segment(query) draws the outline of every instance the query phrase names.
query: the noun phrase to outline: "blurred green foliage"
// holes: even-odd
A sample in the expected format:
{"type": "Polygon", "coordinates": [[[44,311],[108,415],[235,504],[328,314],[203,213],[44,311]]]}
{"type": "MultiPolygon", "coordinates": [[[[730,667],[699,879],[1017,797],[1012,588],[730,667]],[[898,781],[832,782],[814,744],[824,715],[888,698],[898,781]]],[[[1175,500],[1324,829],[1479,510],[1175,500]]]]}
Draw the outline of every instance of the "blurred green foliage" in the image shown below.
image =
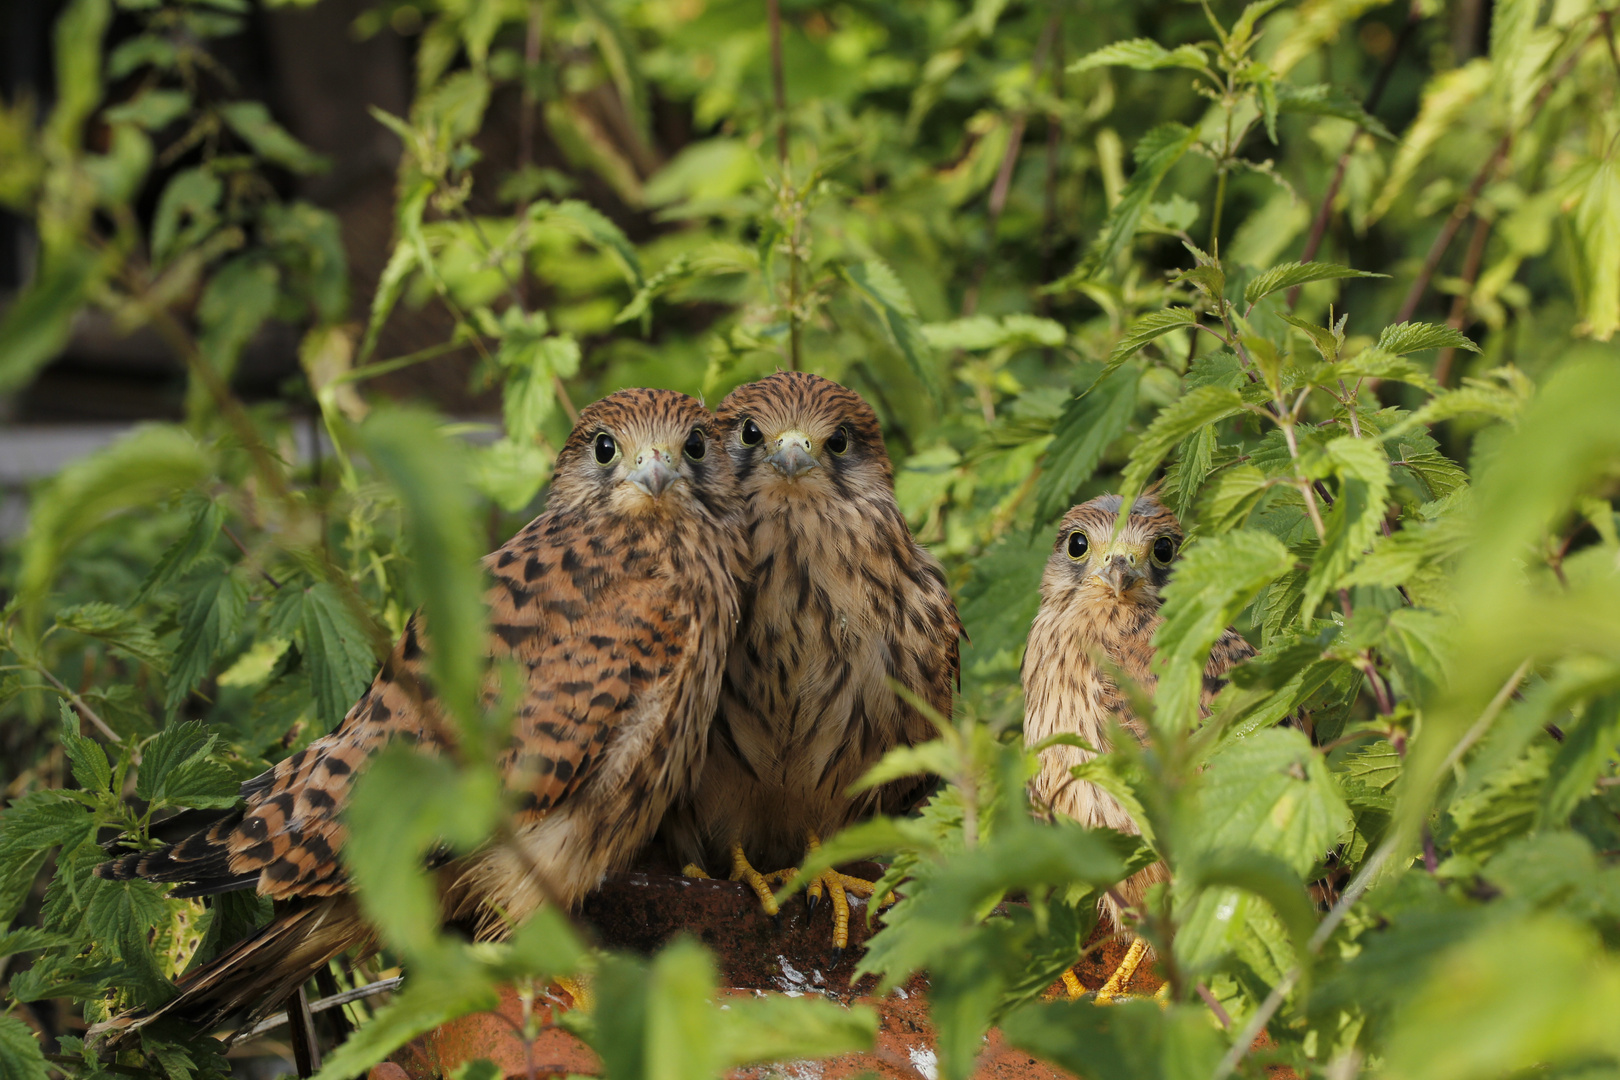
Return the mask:
{"type": "MultiPolygon", "coordinates": [[[[733,0],[386,0],[356,29],[415,34],[416,89],[408,116],[375,115],[402,143],[391,259],[356,324],[336,219],[281,192],[325,163],[214,72],[208,42],[244,32],[248,0],[69,0],[56,29],[57,101],[0,107],[0,202],[38,227],[38,271],[0,321],[0,392],[25,385],[63,346],[85,307],[159,331],[191,373],[185,423],[147,426],[42,485],[0,575],[0,699],[10,803],[0,816],[0,1074],[109,1076],[68,1034],[44,1057],[35,1006],[56,1000],[87,1021],[168,996],[168,981],[267,917],[254,899],[170,900],[149,884],[94,879],[104,829],[139,847],[172,809],[228,806],[237,784],[332,728],[419,603],[437,626],[434,676],[471,748],[453,763],[391,752],[372,766],[351,811],[350,868],[366,910],[413,979],[328,1060],[322,1078],[357,1075],[414,1033],[492,1002],[496,984],[594,972],[596,1010],[572,1019],[614,1078],[711,1076],[734,1065],[868,1045],[874,1018],[823,1002],[753,1001],[716,1009],[713,960],[689,942],[647,959],[589,951],[560,912],[544,911],[502,945],[469,946],[441,933],[420,856],[498,840],[505,812],[485,754],[503,718],[481,712],[477,552],[534,513],[575,405],[628,383],[719,395],[781,365],[816,370],[861,390],[883,417],[903,511],[949,569],[969,633],[960,706],[935,742],[884,762],[881,776],[933,771],[947,781],[916,817],[868,821],[824,845],[822,861],[880,854],[908,885],[860,964],[886,987],[927,969],[944,1078],[967,1078],[986,1029],[1087,1077],[1221,1077],[1282,1061],[1304,1076],[1597,1076],[1620,1070],[1620,782],[1620,545],[1613,503],[1620,469],[1620,80],[1612,10],[1600,0],[1498,0],[1479,56],[1451,31],[1481,5],[1337,0],[1069,5],[947,0],[783,4],[779,72],[764,5],[733,0]],[[1134,809],[1141,839],[1036,821],[1026,800],[1017,670],[1053,521],[1074,500],[1156,484],[1191,536],[1167,596],[1151,746],[1126,742],[1080,769],[1134,809]],[[1037,1001],[1092,933],[1098,893],[1157,858],[1173,872],[1134,916],[1169,980],[1169,1007],[1037,1001]],[[245,408],[229,389],[242,347],[270,320],[301,327],[304,388],[335,448],[335,468],[300,462],[292,427],[301,403],[245,408]],[[493,439],[362,393],[368,378],[470,349],[503,405],[493,439]],[[566,151],[574,174],[483,158],[491,101],[504,95],[566,151]],[[454,321],[449,339],[402,357],[378,356],[379,332],[401,305],[439,305],[454,321]],[[1261,647],[1203,718],[1196,709],[1203,656],[1231,621],[1261,647]],[[613,190],[613,207],[568,196],[587,173],[613,190]],[[140,29],[103,51],[115,11],[140,29]]],[[[166,1030],[117,1063],[123,1075],[224,1076],[213,1041],[166,1030]]]]}

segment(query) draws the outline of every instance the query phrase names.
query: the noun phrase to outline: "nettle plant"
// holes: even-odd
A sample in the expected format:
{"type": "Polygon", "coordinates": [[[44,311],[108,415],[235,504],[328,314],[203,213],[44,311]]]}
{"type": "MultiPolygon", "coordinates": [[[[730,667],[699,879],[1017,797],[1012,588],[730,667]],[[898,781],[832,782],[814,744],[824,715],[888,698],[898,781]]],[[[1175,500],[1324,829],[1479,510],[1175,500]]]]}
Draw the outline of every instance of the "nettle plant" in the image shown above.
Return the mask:
{"type": "MultiPolygon", "coordinates": [[[[714,960],[688,943],[646,959],[591,951],[561,913],[545,912],[500,946],[469,946],[441,933],[422,861],[429,850],[503,842],[506,813],[485,754],[507,717],[481,702],[480,552],[530,512],[576,401],[617,381],[659,381],[712,396],[779,364],[821,370],[863,390],[885,420],[902,508],[949,565],[969,631],[962,706],[935,742],[889,758],[867,782],[930,771],[946,782],[917,816],[868,822],[826,843],[823,859],[883,855],[904,894],[860,963],[883,987],[928,970],[943,1077],[967,1077],[992,1023],[1013,1043],[1089,1077],[1219,1077],[1285,1061],[1303,1075],[1458,1077],[1613,1068],[1620,992],[1620,784],[1620,547],[1612,501],[1620,468],[1620,367],[1606,341],[1620,321],[1620,199],[1609,10],[1575,0],[1495,5],[1489,54],[1434,75],[1399,138],[1330,82],[1293,79],[1348,54],[1340,5],[1175,6],[1176,45],[1144,39],[1130,9],[1080,21],[1043,6],[793,9],[795,53],[836,74],[808,103],[771,91],[769,30],[755,4],[425,4],[409,114],[377,116],[402,142],[394,247],[362,328],[351,327],[336,222],[277,182],[321,162],[212,69],[205,42],[240,30],[240,0],[125,5],[143,29],[104,57],[109,0],[72,0],[57,28],[58,101],[41,127],[21,104],[0,113],[0,198],[40,227],[40,274],[0,322],[0,389],[20,386],[60,348],[86,307],[162,332],[190,372],[185,425],[151,425],[56,476],[32,500],[30,531],[4,565],[0,705],[25,754],[0,825],[0,1070],[7,1076],[227,1076],[217,1042],[171,1025],[106,1065],[62,1031],[169,995],[168,983],[267,916],[252,896],[175,901],[148,884],[94,879],[105,839],[154,844],[172,813],[229,806],[238,783],[331,729],[418,604],[436,628],[432,675],[462,735],[454,759],[385,754],[360,786],[350,816],[349,869],[385,952],[332,978],[345,988],[403,965],[406,985],[326,1061],[323,1078],[357,1075],[418,1031],[493,1003],[496,986],[590,973],[597,1007],[572,1019],[614,1077],[707,1077],[744,1062],[821,1055],[871,1044],[870,1011],[771,998],[714,1007],[714,960]],[[1018,725],[1017,666],[1053,521],[1076,498],[1154,485],[1190,531],[1165,601],[1158,693],[1135,704],[1151,731],[1082,767],[1135,813],[1140,839],[1037,820],[1018,725]],[[1170,983],[1164,1004],[1037,1000],[1086,946],[1100,894],[1156,858],[1173,874],[1131,917],[1170,983]],[[525,155],[501,178],[480,173],[479,137],[502,91],[630,205],[656,211],[661,230],[639,243],[525,155]],[[476,353],[479,378],[501,390],[502,428],[473,446],[439,418],[367,400],[366,380],[455,352],[476,353]],[[235,358],[267,319],[302,326],[301,368],[333,457],[304,463],[283,406],[244,407],[228,389],[235,358]],[[436,304],[451,316],[449,340],[378,360],[382,332],[399,304],[436,304]],[[1234,622],[1261,648],[1202,717],[1198,682],[1211,642],[1234,622]],[[654,89],[711,129],[647,176],[654,89]],[[621,112],[616,144],[580,103],[587,91],[621,112]],[[1431,285],[1454,298],[1446,323],[1413,321],[1431,285]],[[31,1023],[54,1003],[58,1047],[47,1059],[31,1023]],[[1473,221],[1459,275],[1440,274],[1449,244],[1473,221]],[[1293,188],[1327,191],[1315,221],[1293,188]],[[1299,262],[1281,256],[1310,227],[1299,262]]],[[[1415,5],[1385,63],[1436,23],[1415,5]]]]}

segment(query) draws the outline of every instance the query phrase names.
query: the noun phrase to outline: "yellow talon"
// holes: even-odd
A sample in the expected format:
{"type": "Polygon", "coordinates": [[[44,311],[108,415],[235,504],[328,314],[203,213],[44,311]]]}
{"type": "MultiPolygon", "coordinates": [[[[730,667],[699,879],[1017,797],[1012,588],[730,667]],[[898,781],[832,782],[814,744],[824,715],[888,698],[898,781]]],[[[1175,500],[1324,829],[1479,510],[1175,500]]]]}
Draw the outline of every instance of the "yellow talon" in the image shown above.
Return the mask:
{"type": "Polygon", "coordinates": [[[1106,982],[1097,992],[1094,999],[1097,1004],[1108,1004],[1124,994],[1125,989],[1134,975],[1146,953],[1147,945],[1144,939],[1138,937],[1133,939],[1125,957],[1106,982]]]}
{"type": "Polygon", "coordinates": [[[568,993],[573,1000],[575,1010],[588,1013],[594,1011],[594,995],[589,986],[587,977],[582,975],[578,978],[558,976],[554,981],[557,986],[568,993]]]}
{"type": "Polygon", "coordinates": [[[1085,989],[1072,969],[1066,969],[1063,974],[1062,981],[1069,1001],[1077,1000],[1084,996],[1085,989]]]}
{"type": "Polygon", "coordinates": [[[748,862],[740,841],[731,844],[732,870],[729,880],[745,882],[754,890],[767,914],[774,917],[778,914],[779,909],[767,879],[748,862]]]}
{"type": "Polygon", "coordinates": [[[682,869],[683,876],[691,878],[706,879],[711,879],[709,875],[699,866],[695,863],[688,863],[682,869]]]}

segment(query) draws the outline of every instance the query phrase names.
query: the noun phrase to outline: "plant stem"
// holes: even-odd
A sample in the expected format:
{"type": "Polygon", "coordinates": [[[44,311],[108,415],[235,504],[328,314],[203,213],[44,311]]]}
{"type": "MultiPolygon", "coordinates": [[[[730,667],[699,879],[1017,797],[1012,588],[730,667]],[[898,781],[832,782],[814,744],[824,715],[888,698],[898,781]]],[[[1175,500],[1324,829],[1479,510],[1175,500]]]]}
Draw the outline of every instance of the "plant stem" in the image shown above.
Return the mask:
{"type": "Polygon", "coordinates": [[[782,52],[782,38],[780,0],[767,0],[773,88],[777,125],[779,167],[786,178],[789,153],[787,123],[787,104],[785,86],[785,71],[782,52]]]}
{"type": "Polygon", "coordinates": [[[1428,252],[1421,270],[1400,309],[1395,322],[1406,322],[1412,318],[1441,260],[1462,224],[1466,220],[1485,185],[1508,155],[1517,132],[1533,122],[1555,89],[1567,78],[1588,44],[1606,34],[1601,26],[1570,54],[1540,89],[1519,126],[1510,128],[1504,133],[1491,155],[1476,175],[1462,198],[1453,209],[1428,252]]]}
{"type": "MultiPolygon", "coordinates": [[[[1491,222],[1481,215],[1476,214],[1474,227],[1464,261],[1462,276],[1463,287],[1454,299],[1447,325],[1454,330],[1461,331],[1467,320],[1466,315],[1481,268],[1486,244],[1491,228],[1491,222]]],[[[1442,388],[1446,385],[1456,352],[1456,347],[1447,347],[1438,354],[1433,377],[1442,388]]]]}
{"type": "MultiPolygon", "coordinates": [[[[537,97],[534,87],[541,53],[543,13],[540,0],[530,0],[525,35],[523,77],[518,136],[518,169],[520,175],[526,174],[532,164],[537,97]]],[[[526,186],[514,214],[516,222],[526,222],[530,199],[526,186]]],[[[528,297],[527,257],[521,263],[525,269],[520,271],[519,297],[526,308],[528,297]]]]}
{"type": "MultiPolygon", "coordinates": [[[[1313,955],[1319,952],[1353,906],[1369,888],[1374,878],[1402,842],[1398,832],[1388,836],[1363,866],[1309,939],[1308,952],[1313,955]]],[[[1304,970],[1296,964],[1272,990],[1240,1032],[1214,1072],[1212,1080],[1223,1080],[1233,1072],[1296,984],[1304,970]]],[[[1442,775],[1450,771],[1466,752],[1488,729],[1530,669],[1530,661],[1526,660],[1512,674],[1475,723],[1447,756],[1438,772],[1442,775]]]]}
{"type": "MultiPolygon", "coordinates": [[[[980,287],[993,251],[997,226],[1005,208],[1027,126],[1027,111],[1021,108],[1012,115],[1008,145],[989,194],[986,248],[975,268],[972,279],[963,299],[962,317],[972,316],[976,308],[980,287]]],[[[1059,27],[1060,16],[1055,10],[1044,27],[1031,60],[1031,70],[1037,80],[1059,27]]],[[[1049,183],[1053,167],[1053,155],[1049,148],[1048,165],[1049,183]]]]}
{"type": "MultiPolygon", "coordinates": [[[[1040,242],[1041,252],[1041,281],[1049,281],[1051,277],[1057,217],[1057,190],[1059,175],[1062,128],[1061,115],[1056,109],[1048,113],[1045,172],[1043,225],[1040,242]]],[[[1059,5],[1054,14],[1051,78],[1051,92],[1054,99],[1061,101],[1064,74],[1062,9],[1059,5]]],[[[1044,291],[1037,296],[1037,312],[1045,315],[1051,300],[1044,291]]]]}
{"type": "MultiPolygon", "coordinates": [[[[1300,262],[1309,262],[1314,259],[1324,238],[1334,202],[1341,186],[1356,143],[1361,134],[1360,129],[1353,134],[1339,158],[1333,176],[1316,213],[1300,262]]],[[[1386,61],[1363,104],[1363,110],[1369,114],[1373,113],[1385,90],[1401,55],[1422,17],[1421,4],[1414,2],[1409,8],[1408,17],[1386,61]]],[[[1288,291],[1286,303],[1289,311],[1295,308],[1303,286],[1296,286],[1288,291]]]]}
{"type": "MultiPolygon", "coordinates": [[[[82,698],[63,683],[41,663],[29,662],[32,669],[44,678],[60,693],[67,698],[81,717],[91,723],[113,744],[123,746],[123,741],[97,713],[82,698]]],[[[138,753],[134,759],[138,762],[138,753]]]]}

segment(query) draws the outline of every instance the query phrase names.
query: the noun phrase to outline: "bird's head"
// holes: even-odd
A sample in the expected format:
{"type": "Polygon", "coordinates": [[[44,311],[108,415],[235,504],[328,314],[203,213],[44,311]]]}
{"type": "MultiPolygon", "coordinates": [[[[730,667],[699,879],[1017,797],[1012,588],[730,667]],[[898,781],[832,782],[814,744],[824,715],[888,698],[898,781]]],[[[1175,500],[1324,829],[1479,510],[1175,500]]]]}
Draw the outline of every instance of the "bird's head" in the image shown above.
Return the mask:
{"type": "Polygon", "coordinates": [[[701,508],[716,517],[726,516],[735,497],[735,478],[729,461],[719,448],[713,418],[698,400],[674,391],[638,388],[618,391],[584,408],[556,461],[550,499],[551,508],[594,507],[625,517],[679,517],[701,508]]]}
{"type": "Polygon", "coordinates": [[[1119,495],[1104,495],[1069,510],[1061,523],[1046,572],[1047,584],[1063,586],[1088,603],[1132,605],[1155,604],[1185,537],[1174,514],[1149,494],[1138,498],[1115,536],[1115,525],[1121,502],[1119,495]]]}
{"type": "Polygon", "coordinates": [[[832,494],[846,497],[885,496],[892,502],[892,470],[876,415],[860,395],[826,378],[802,372],[780,372],[732,391],[715,412],[726,450],[735,466],[740,489],[745,496],[768,494],[791,502],[832,494]]]}

